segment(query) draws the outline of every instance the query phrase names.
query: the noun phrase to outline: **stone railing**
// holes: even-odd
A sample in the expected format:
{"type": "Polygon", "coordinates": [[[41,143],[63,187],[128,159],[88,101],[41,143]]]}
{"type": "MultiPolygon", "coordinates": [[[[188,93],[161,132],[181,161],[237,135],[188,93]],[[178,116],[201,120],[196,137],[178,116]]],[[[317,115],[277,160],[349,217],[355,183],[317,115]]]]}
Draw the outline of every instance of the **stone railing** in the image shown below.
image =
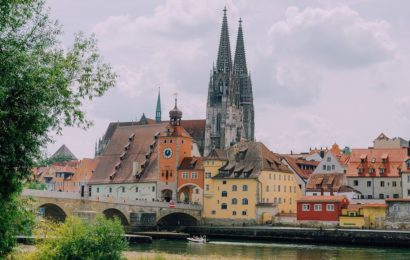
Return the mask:
{"type": "MultiPolygon", "coordinates": [[[[171,208],[171,204],[167,202],[156,201],[140,200],[131,200],[123,198],[107,197],[81,197],[79,193],[69,192],[61,192],[53,191],[39,190],[25,189],[22,194],[23,196],[42,197],[46,198],[67,199],[75,199],[93,201],[98,202],[119,204],[132,205],[145,207],[166,208],[171,208]]],[[[203,206],[196,204],[174,203],[176,209],[201,210],[203,206]]]]}

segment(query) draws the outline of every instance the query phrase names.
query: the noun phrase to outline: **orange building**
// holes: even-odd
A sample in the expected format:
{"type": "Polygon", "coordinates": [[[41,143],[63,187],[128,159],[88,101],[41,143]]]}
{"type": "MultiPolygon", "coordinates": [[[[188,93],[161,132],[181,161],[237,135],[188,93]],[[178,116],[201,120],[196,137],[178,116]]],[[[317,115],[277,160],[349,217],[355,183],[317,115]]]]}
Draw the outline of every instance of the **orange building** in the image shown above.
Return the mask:
{"type": "Polygon", "coordinates": [[[202,205],[203,200],[204,176],[204,172],[203,157],[185,157],[180,165],[178,169],[178,201],[188,203],[197,203],[202,205]]]}
{"type": "Polygon", "coordinates": [[[158,137],[158,148],[159,178],[157,184],[161,194],[161,199],[167,201],[173,200],[177,202],[177,181],[178,167],[182,162],[185,157],[191,157],[192,138],[186,130],[181,125],[182,111],[177,108],[177,100],[175,100],[175,107],[169,112],[170,118],[170,123],[165,132],[161,133],[158,137]]]}

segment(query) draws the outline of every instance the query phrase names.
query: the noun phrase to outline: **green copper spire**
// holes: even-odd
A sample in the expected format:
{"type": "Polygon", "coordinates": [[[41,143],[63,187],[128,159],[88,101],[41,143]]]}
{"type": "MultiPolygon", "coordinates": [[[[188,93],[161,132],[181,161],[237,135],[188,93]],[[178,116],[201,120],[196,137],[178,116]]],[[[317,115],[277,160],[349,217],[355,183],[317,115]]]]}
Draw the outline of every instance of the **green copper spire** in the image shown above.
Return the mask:
{"type": "Polygon", "coordinates": [[[155,118],[157,123],[160,123],[161,121],[161,106],[160,93],[160,89],[159,89],[157,101],[156,110],[156,116],[155,118]]]}

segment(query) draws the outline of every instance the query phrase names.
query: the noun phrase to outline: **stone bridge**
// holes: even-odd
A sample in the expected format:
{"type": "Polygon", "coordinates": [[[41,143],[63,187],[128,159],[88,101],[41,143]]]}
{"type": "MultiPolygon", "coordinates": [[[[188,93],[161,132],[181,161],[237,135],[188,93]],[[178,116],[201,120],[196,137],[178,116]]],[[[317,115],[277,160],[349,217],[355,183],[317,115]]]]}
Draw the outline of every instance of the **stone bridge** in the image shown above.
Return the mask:
{"type": "Polygon", "coordinates": [[[96,198],[80,197],[78,193],[33,190],[27,189],[22,192],[23,196],[34,198],[33,207],[37,208],[40,215],[58,221],[64,221],[67,216],[76,216],[86,219],[92,219],[98,214],[103,214],[108,218],[118,217],[122,223],[129,230],[138,230],[156,227],[174,229],[183,226],[192,226],[200,223],[202,206],[198,205],[194,205],[178,203],[173,206],[166,202],[148,201],[143,201],[117,200],[113,198],[96,198]]]}

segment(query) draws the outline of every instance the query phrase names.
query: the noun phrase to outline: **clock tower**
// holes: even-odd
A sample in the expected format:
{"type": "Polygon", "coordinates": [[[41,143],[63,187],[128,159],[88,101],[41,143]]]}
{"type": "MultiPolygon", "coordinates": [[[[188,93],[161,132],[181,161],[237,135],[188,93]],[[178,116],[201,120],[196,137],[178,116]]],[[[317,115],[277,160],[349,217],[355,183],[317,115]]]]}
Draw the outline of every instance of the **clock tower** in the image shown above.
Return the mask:
{"type": "Polygon", "coordinates": [[[191,157],[191,150],[192,138],[181,125],[182,111],[177,108],[177,98],[175,98],[175,107],[169,112],[170,120],[165,132],[160,133],[158,137],[159,145],[158,153],[159,171],[158,192],[160,192],[160,197],[165,201],[169,201],[171,200],[176,201],[177,189],[177,170],[184,157],[191,157]]]}

